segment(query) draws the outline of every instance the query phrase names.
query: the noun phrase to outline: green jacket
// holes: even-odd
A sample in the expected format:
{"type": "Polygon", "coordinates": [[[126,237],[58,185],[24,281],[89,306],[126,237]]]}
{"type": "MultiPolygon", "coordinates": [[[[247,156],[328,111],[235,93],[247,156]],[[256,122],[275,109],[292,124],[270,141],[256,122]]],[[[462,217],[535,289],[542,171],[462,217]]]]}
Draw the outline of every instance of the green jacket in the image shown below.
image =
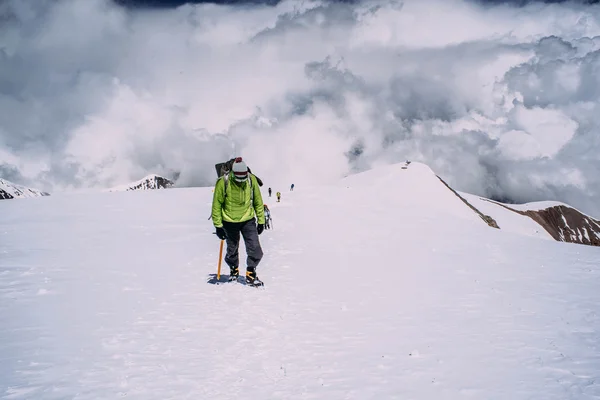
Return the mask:
{"type": "Polygon", "coordinates": [[[258,183],[254,175],[248,174],[252,182],[252,189],[254,193],[254,200],[252,205],[251,196],[251,191],[249,182],[239,183],[234,180],[233,173],[230,173],[228,181],[227,197],[224,192],[225,187],[224,178],[220,177],[217,181],[214,190],[212,206],[212,219],[215,227],[223,227],[223,221],[232,222],[244,222],[256,217],[258,218],[258,224],[264,224],[265,221],[263,200],[258,183]]]}

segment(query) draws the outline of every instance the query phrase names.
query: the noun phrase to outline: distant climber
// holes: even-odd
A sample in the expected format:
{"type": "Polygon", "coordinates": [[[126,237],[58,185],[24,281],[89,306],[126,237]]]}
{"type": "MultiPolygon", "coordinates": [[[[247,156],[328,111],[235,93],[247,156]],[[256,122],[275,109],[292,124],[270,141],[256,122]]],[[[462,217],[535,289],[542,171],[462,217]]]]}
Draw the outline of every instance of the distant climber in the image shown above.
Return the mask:
{"type": "Polygon", "coordinates": [[[269,197],[271,197],[272,191],[272,190],[269,186],[268,191],[269,197]]]}
{"type": "Polygon", "coordinates": [[[291,184],[290,191],[293,191],[294,189],[294,184],[291,184]]]}
{"type": "Polygon", "coordinates": [[[219,239],[226,240],[227,246],[225,261],[230,268],[230,281],[237,280],[239,276],[238,266],[239,262],[239,249],[240,233],[243,237],[247,253],[246,284],[253,286],[262,286],[263,282],[257,277],[256,269],[263,256],[263,252],[258,236],[264,231],[265,219],[262,196],[256,177],[250,173],[249,169],[240,156],[234,160],[230,170],[218,178],[215,186],[212,205],[212,213],[211,217],[219,239]]]}
{"type": "Polygon", "coordinates": [[[271,214],[269,209],[267,205],[265,203],[264,205],[265,223],[265,229],[271,229],[271,214]]]}
{"type": "Polygon", "coordinates": [[[276,193],[277,201],[278,202],[280,202],[281,194],[282,193],[278,192],[276,193]]]}

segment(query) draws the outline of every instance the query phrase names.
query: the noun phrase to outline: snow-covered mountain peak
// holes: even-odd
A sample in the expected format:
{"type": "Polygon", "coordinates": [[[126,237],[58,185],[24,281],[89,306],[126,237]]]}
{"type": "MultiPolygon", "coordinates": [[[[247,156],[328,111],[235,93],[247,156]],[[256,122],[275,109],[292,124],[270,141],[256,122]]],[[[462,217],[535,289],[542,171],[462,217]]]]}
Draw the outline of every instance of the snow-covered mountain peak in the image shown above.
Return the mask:
{"type": "Polygon", "coordinates": [[[49,193],[44,192],[36,189],[31,188],[16,184],[7,180],[0,178],[0,199],[6,199],[23,198],[34,197],[49,196],[49,193]]]}
{"type": "Polygon", "coordinates": [[[174,182],[168,179],[163,177],[156,174],[151,174],[137,181],[122,185],[116,186],[105,191],[113,192],[116,191],[123,191],[146,190],[165,189],[173,186],[174,182]]]}
{"type": "MultiPolygon", "coordinates": [[[[344,178],[339,184],[349,189],[356,187],[364,196],[364,187],[370,187],[367,202],[382,201],[390,207],[390,212],[403,213],[407,210],[434,218],[440,224],[456,224],[449,218],[458,217],[466,221],[482,221],[489,226],[505,231],[559,241],[589,245],[600,246],[600,222],[567,204],[553,201],[534,202],[518,205],[501,203],[477,196],[456,191],[440,177],[427,165],[417,162],[408,162],[380,167],[344,178]]],[[[354,194],[344,201],[349,201],[354,194]]]]}
{"type": "Polygon", "coordinates": [[[450,218],[454,217],[479,223],[480,219],[477,214],[464,205],[461,199],[444,185],[428,165],[417,162],[407,162],[397,164],[387,165],[346,177],[339,184],[356,192],[348,196],[350,201],[350,197],[356,197],[360,198],[367,196],[364,200],[368,203],[381,202],[389,208],[390,212],[401,213],[417,213],[431,216],[433,218],[450,223],[450,218]]]}

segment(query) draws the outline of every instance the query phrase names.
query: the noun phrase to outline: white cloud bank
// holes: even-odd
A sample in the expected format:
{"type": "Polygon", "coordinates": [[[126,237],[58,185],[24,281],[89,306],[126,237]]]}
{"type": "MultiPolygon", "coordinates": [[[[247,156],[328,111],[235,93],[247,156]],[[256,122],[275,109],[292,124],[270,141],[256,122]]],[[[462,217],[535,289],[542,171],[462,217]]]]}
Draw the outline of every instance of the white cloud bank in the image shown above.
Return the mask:
{"type": "Polygon", "coordinates": [[[0,6],[0,175],[53,191],[89,187],[106,187],[137,179],[148,173],[180,174],[178,185],[212,184],[215,178],[214,164],[240,154],[268,186],[329,182],[347,173],[380,164],[409,160],[426,162],[458,189],[509,201],[562,200],[597,216],[600,212],[600,7],[569,4],[486,7],[462,0],[371,1],[351,4],[289,1],[275,7],[188,5],[169,10],[126,10],[106,0],[5,0],[0,6]]]}

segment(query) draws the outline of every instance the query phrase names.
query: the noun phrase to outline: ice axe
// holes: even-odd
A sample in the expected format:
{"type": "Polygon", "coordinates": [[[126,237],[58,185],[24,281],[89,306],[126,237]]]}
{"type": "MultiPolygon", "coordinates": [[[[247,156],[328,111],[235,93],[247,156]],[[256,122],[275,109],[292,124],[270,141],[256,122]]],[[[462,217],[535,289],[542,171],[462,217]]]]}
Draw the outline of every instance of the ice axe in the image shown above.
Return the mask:
{"type": "Polygon", "coordinates": [[[221,240],[220,245],[219,258],[218,262],[217,281],[221,280],[220,279],[220,275],[222,259],[223,246],[224,240],[221,240]]]}

